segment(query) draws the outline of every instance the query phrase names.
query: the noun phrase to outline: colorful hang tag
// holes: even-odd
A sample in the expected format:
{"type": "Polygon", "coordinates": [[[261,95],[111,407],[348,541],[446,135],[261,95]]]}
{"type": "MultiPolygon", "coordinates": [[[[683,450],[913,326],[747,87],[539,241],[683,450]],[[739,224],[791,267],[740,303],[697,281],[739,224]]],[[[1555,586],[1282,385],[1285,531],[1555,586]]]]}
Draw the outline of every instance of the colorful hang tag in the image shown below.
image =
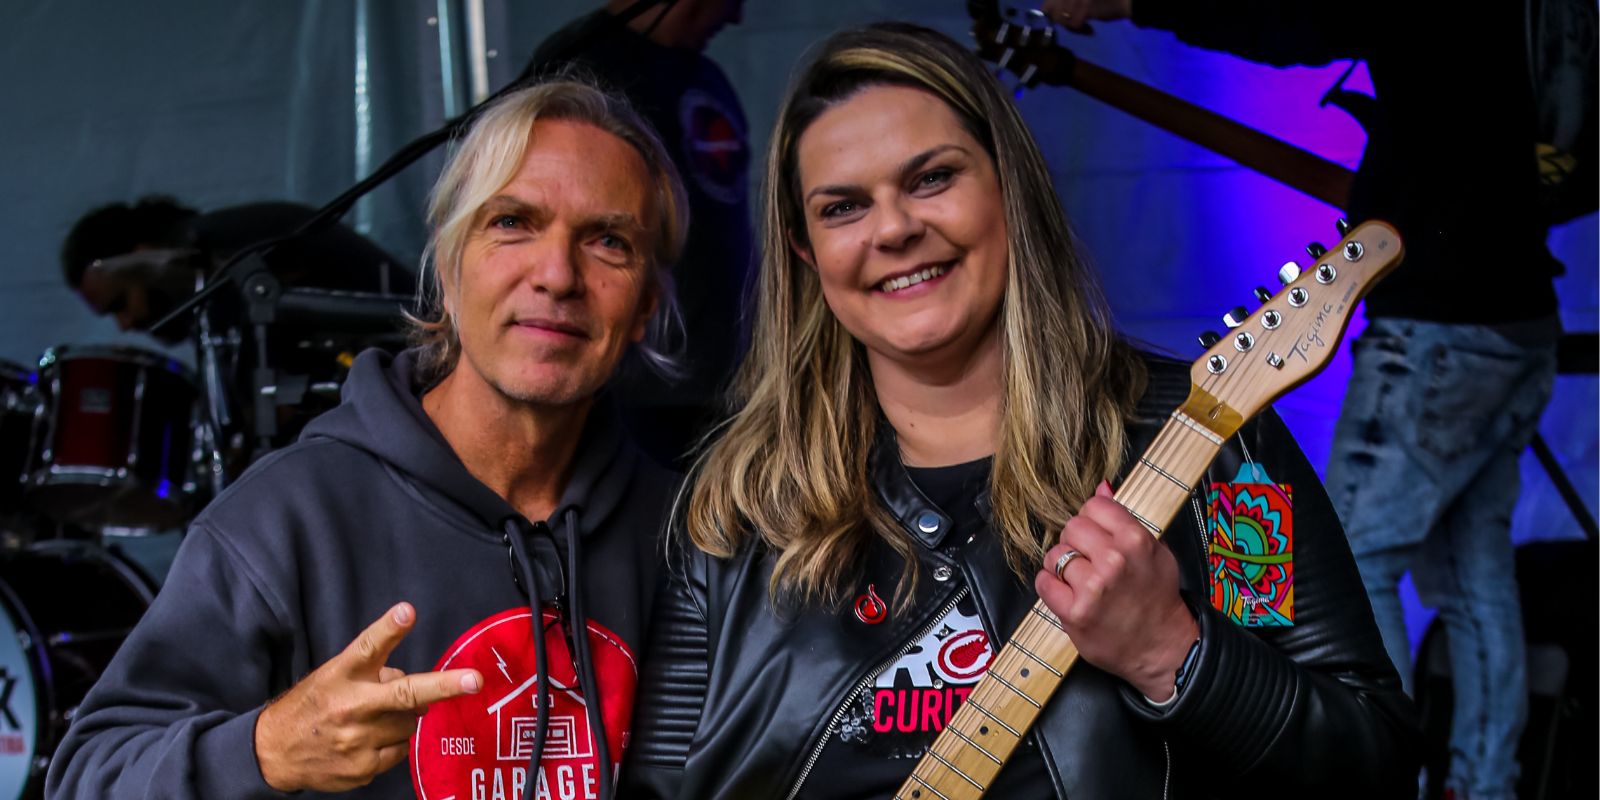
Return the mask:
{"type": "Polygon", "coordinates": [[[1263,466],[1246,462],[1232,482],[1213,484],[1208,493],[1208,530],[1212,605],[1236,623],[1246,627],[1284,627],[1293,625],[1293,514],[1291,485],[1272,482],[1263,466]]]}

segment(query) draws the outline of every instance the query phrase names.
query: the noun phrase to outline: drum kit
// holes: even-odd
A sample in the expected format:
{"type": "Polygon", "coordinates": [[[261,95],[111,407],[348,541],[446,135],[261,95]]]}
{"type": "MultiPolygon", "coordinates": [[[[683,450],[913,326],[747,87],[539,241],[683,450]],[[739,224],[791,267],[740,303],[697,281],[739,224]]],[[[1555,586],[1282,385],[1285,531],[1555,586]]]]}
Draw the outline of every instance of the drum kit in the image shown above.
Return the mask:
{"type": "Polygon", "coordinates": [[[156,580],[113,547],[103,546],[92,533],[107,529],[153,531],[179,526],[204,498],[201,469],[206,460],[198,449],[196,385],[190,370],[169,357],[132,347],[68,346],[47,350],[35,369],[0,361],[0,549],[0,797],[35,797],[51,751],[64,733],[76,707],[155,596],[156,580]]]}
{"type": "MultiPolygon", "coordinates": [[[[158,577],[123,552],[133,537],[181,530],[242,466],[266,453],[260,444],[242,455],[252,406],[230,397],[238,374],[263,375],[262,369],[238,370],[234,357],[240,342],[197,330],[197,372],[166,354],[129,346],[69,345],[50,348],[31,366],[0,360],[0,799],[41,797],[50,757],[87,692],[156,595],[158,577]]],[[[276,372],[270,385],[248,387],[273,417],[253,427],[277,431],[270,446],[286,444],[305,421],[333,405],[350,353],[361,345],[399,346],[397,310],[404,298],[368,295],[364,303],[290,290],[285,315],[307,305],[325,313],[293,336],[276,336],[274,350],[299,352],[301,370],[308,361],[329,366],[307,376],[276,372]],[[375,319],[379,307],[389,311],[387,329],[375,319]]]]}

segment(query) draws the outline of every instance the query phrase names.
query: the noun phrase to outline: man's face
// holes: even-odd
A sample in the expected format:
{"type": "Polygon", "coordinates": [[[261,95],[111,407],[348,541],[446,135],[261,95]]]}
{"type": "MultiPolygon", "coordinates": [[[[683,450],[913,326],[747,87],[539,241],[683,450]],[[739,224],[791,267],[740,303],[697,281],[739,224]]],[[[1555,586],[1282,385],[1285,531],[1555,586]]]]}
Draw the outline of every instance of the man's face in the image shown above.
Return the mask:
{"type": "Polygon", "coordinates": [[[476,214],[461,260],[458,286],[446,286],[446,299],[455,317],[462,349],[456,377],[483,381],[501,394],[521,403],[560,406],[587,400],[607,382],[629,345],[642,340],[655,302],[647,280],[657,215],[649,171],[642,157],[626,142],[585,123],[556,120],[536,122],[519,171],[476,214]]]}
{"type": "MultiPolygon", "coordinates": [[[[143,330],[173,309],[179,301],[192,292],[195,278],[191,251],[141,247],[129,253],[100,260],[87,267],[76,290],[97,316],[114,316],[121,331],[143,330]]],[[[163,337],[170,343],[181,340],[186,331],[180,326],[163,337]]]]}

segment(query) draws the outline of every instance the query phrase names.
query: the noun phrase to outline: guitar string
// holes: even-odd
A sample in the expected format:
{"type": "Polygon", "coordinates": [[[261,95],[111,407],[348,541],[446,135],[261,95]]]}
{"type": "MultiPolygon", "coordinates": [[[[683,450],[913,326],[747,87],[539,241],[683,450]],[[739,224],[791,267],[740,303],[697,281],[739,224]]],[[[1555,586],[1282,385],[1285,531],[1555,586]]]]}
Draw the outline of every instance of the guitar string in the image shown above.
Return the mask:
{"type": "MultiPolygon", "coordinates": [[[[955,791],[959,788],[969,788],[966,779],[991,777],[985,774],[974,775],[966,772],[970,767],[961,763],[964,755],[979,757],[980,753],[967,752],[975,746],[956,737],[939,736],[930,748],[949,763],[942,763],[936,759],[922,759],[913,771],[913,782],[920,781],[931,788],[955,791]],[[949,775],[953,765],[961,765],[964,775],[949,775]],[[960,781],[956,788],[944,786],[946,777],[960,781]],[[943,768],[930,774],[926,770],[933,767],[943,768]]],[[[982,712],[966,707],[976,699],[978,707],[987,708],[992,705],[1006,705],[1022,710],[1032,721],[1040,710],[1022,706],[1026,701],[1011,698],[1012,689],[996,681],[980,681],[947,725],[970,738],[975,733],[971,725],[982,712]]],[[[1075,661],[1076,649],[1060,630],[1030,615],[1011,638],[1032,653],[1042,656],[1040,662],[1059,670],[1062,664],[1049,662],[1055,650],[1068,648],[1075,661]]],[[[1177,488],[1173,483],[1141,463],[1125,482],[1121,502],[1138,507],[1158,498],[1160,488],[1171,492],[1177,488]]],[[[1156,464],[1170,464],[1174,456],[1185,458],[1199,454],[1183,451],[1196,449],[1192,437],[1187,439],[1172,435],[1183,429],[1180,423],[1169,419],[1142,458],[1156,464]]],[[[1033,661],[1028,655],[1015,648],[1002,648],[990,666],[991,670],[1009,671],[1020,661],[1033,661]]],[[[997,773],[1000,766],[984,757],[976,764],[982,773],[997,773]]],[[[1053,677],[1046,682],[1052,695],[1065,677],[1053,677]]],[[[1012,738],[1010,747],[1003,748],[1008,755],[1019,741],[1012,738]]],[[[1048,699],[1028,696],[1036,702],[1048,699]]]]}
{"type": "MultiPolygon", "coordinates": [[[[1178,432],[1182,426],[1176,419],[1169,419],[1140,460],[1159,465],[1172,464],[1175,459],[1206,455],[1208,463],[1217,445],[1211,442],[1201,445],[1191,437],[1201,435],[1195,431],[1189,431],[1190,437],[1168,436],[1178,432]]],[[[1258,357],[1246,358],[1237,358],[1238,369],[1232,377],[1222,374],[1215,374],[1203,381],[1201,388],[1213,397],[1217,397],[1217,387],[1226,382],[1237,382],[1246,396],[1269,385],[1275,372],[1270,372],[1265,358],[1258,357]]],[[[1180,488],[1146,463],[1139,463],[1133,469],[1119,494],[1124,505],[1144,507],[1147,503],[1161,500],[1156,487],[1165,485],[1169,491],[1180,488]]],[[[1076,660],[1076,647],[1055,628],[1048,626],[1031,614],[1019,626],[1011,640],[1021,642],[1025,637],[1029,640],[1021,645],[1035,655],[1045,654],[1042,659],[1048,660],[1054,646],[1070,647],[1070,662],[1076,660]]],[[[950,765],[942,764],[947,774],[919,775],[926,764],[940,764],[930,759],[921,759],[911,774],[932,788],[934,780],[941,783],[956,762],[971,744],[949,737],[939,736],[929,750],[939,747],[942,742],[955,749],[956,753],[940,752],[941,756],[951,759],[950,765]]],[[[1012,690],[994,681],[981,680],[961,708],[951,717],[950,726],[958,726],[957,731],[970,735],[965,725],[976,710],[966,707],[981,690],[988,695],[995,695],[997,691],[1011,692],[1012,690]]],[[[1000,663],[1003,658],[1012,661],[1019,659],[1033,660],[1027,655],[1013,648],[1002,647],[990,669],[1003,669],[1013,665],[1000,663]]],[[[1281,325],[1268,336],[1258,337],[1257,344],[1264,349],[1275,339],[1286,338],[1291,329],[1281,325]]],[[[1350,313],[1347,312],[1340,321],[1332,350],[1335,354],[1348,327],[1350,313]]],[[[1052,677],[1049,695],[1064,681],[1064,677],[1052,677]]],[[[1022,709],[1031,722],[1043,709],[1022,709]]],[[[987,708],[991,698],[976,697],[980,707],[987,708]]],[[[989,762],[993,769],[983,771],[997,773],[1000,767],[989,762]]],[[[1018,742],[1014,740],[1009,748],[1005,748],[1008,755],[1018,742]]],[[[1264,401],[1252,418],[1270,403],[1264,401]]],[[[972,779],[963,772],[953,777],[972,779]]],[[[1189,469],[1180,469],[1179,474],[1187,475],[1189,469]]],[[[1006,704],[1017,708],[1018,703],[1011,702],[1006,704]]],[[[1052,668],[1061,669],[1057,664],[1051,664],[1052,668]]],[[[1353,313],[1354,303],[1348,306],[1353,313]]],[[[1280,392],[1291,387],[1280,387],[1280,392]]],[[[1294,319],[1305,320],[1304,315],[1294,319]]],[[[1167,467],[1169,473],[1175,471],[1167,467]]]]}
{"type": "MultiPolygon", "coordinates": [[[[1174,461],[1207,454],[1203,451],[1217,448],[1213,442],[1209,448],[1194,442],[1193,438],[1198,432],[1190,431],[1191,437],[1170,436],[1178,431],[1181,423],[1169,418],[1133,469],[1119,494],[1121,503],[1139,508],[1160,500],[1158,487],[1166,488],[1169,493],[1180,488],[1150,465],[1154,464],[1172,473],[1174,461]]],[[[978,707],[987,708],[997,700],[1002,704],[1017,707],[1017,701],[1010,701],[1001,693],[1026,692],[1020,688],[1015,690],[997,681],[980,681],[961,708],[953,715],[949,725],[970,736],[967,726],[978,707]],[[967,709],[974,699],[978,702],[976,707],[967,709]]],[[[1225,374],[1214,374],[1203,382],[1202,389],[1217,398],[1217,387],[1225,382],[1237,382],[1246,395],[1269,384],[1273,373],[1267,372],[1266,360],[1260,357],[1246,358],[1237,358],[1238,369],[1231,379],[1225,374]]],[[[1036,657],[1042,653],[1041,662],[1047,662],[1055,646],[1066,645],[1076,657],[1076,648],[1067,640],[1058,639],[1059,629],[1051,629],[1030,614],[1019,627],[1012,639],[1036,657]]],[[[948,764],[922,759],[912,773],[932,788],[935,780],[941,785],[946,775],[920,775],[925,764],[939,764],[948,772],[954,770],[959,774],[947,777],[971,779],[964,770],[957,767],[957,759],[975,745],[955,738],[939,736],[929,750],[935,750],[942,743],[954,748],[955,752],[940,752],[941,756],[952,759],[948,764]]],[[[1008,662],[1022,659],[1033,660],[1029,655],[1014,648],[1002,647],[990,669],[1005,669],[1015,665],[1008,662]]],[[[1261,337],[1258,342],[1264,349],[1274,339],[1286,337],[1291,329],[1281,326],[1270,336],[1261,337]]],[[[1340,322],[1339,336],[1335,338],[1334,350],[1342,340],[1349,321],[1347,315],[1340,322]]],[[[1064,681],[1064,677],[1056,677],[1051,682],[1051,692],[1064,681]]],[[[1024,713],[1031,719],[1042,713],[1039,708],[1031,712],[1023,708],[1024,713]]],[[[1019,742],[1012,740],[1009,747],[1001,746],[1008,754],[1019,742]]],[[[1178,467],[1176,471],[1186,477],[1189,469],[1178,467]]],[[[994,773],[998,772],[999,766],[991,763],[994,773]]],[[[1060,669],[1053,662],[1051,668],[1060,669]]],[[[1038,703],[1039,699],[1029,697],[1038,703]]]]}

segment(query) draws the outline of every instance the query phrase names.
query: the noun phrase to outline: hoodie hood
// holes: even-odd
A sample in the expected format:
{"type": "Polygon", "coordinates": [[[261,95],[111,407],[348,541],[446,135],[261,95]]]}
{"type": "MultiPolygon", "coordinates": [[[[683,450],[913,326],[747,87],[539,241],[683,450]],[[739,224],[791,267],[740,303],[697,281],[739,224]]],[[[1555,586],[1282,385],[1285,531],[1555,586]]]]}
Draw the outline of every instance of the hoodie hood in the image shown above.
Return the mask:
{"type": "MultiPolygon", "coordinates": [[[[412,348],[394,356],[378,349],[369,349],[358,356],[343,387],[341,405],[311,421],[302,434],[302,439],[325,438],[337,440],[373,454],[435,494],[442,495],[474,517],[479,525],[498,536],[506,519],[522,519],[522,515],[503,498],[471,474],[423,409],[420,400],[424,388],[417,376],[418,352],[412,348]]],[[[550,520],[566,519],[569,512],[575,512],[581,536],[597,529],[620,504],[638,455],[625,444],[613,405],[602,395],[590,411],[559,506],[553,512],[550,520]]]]}

